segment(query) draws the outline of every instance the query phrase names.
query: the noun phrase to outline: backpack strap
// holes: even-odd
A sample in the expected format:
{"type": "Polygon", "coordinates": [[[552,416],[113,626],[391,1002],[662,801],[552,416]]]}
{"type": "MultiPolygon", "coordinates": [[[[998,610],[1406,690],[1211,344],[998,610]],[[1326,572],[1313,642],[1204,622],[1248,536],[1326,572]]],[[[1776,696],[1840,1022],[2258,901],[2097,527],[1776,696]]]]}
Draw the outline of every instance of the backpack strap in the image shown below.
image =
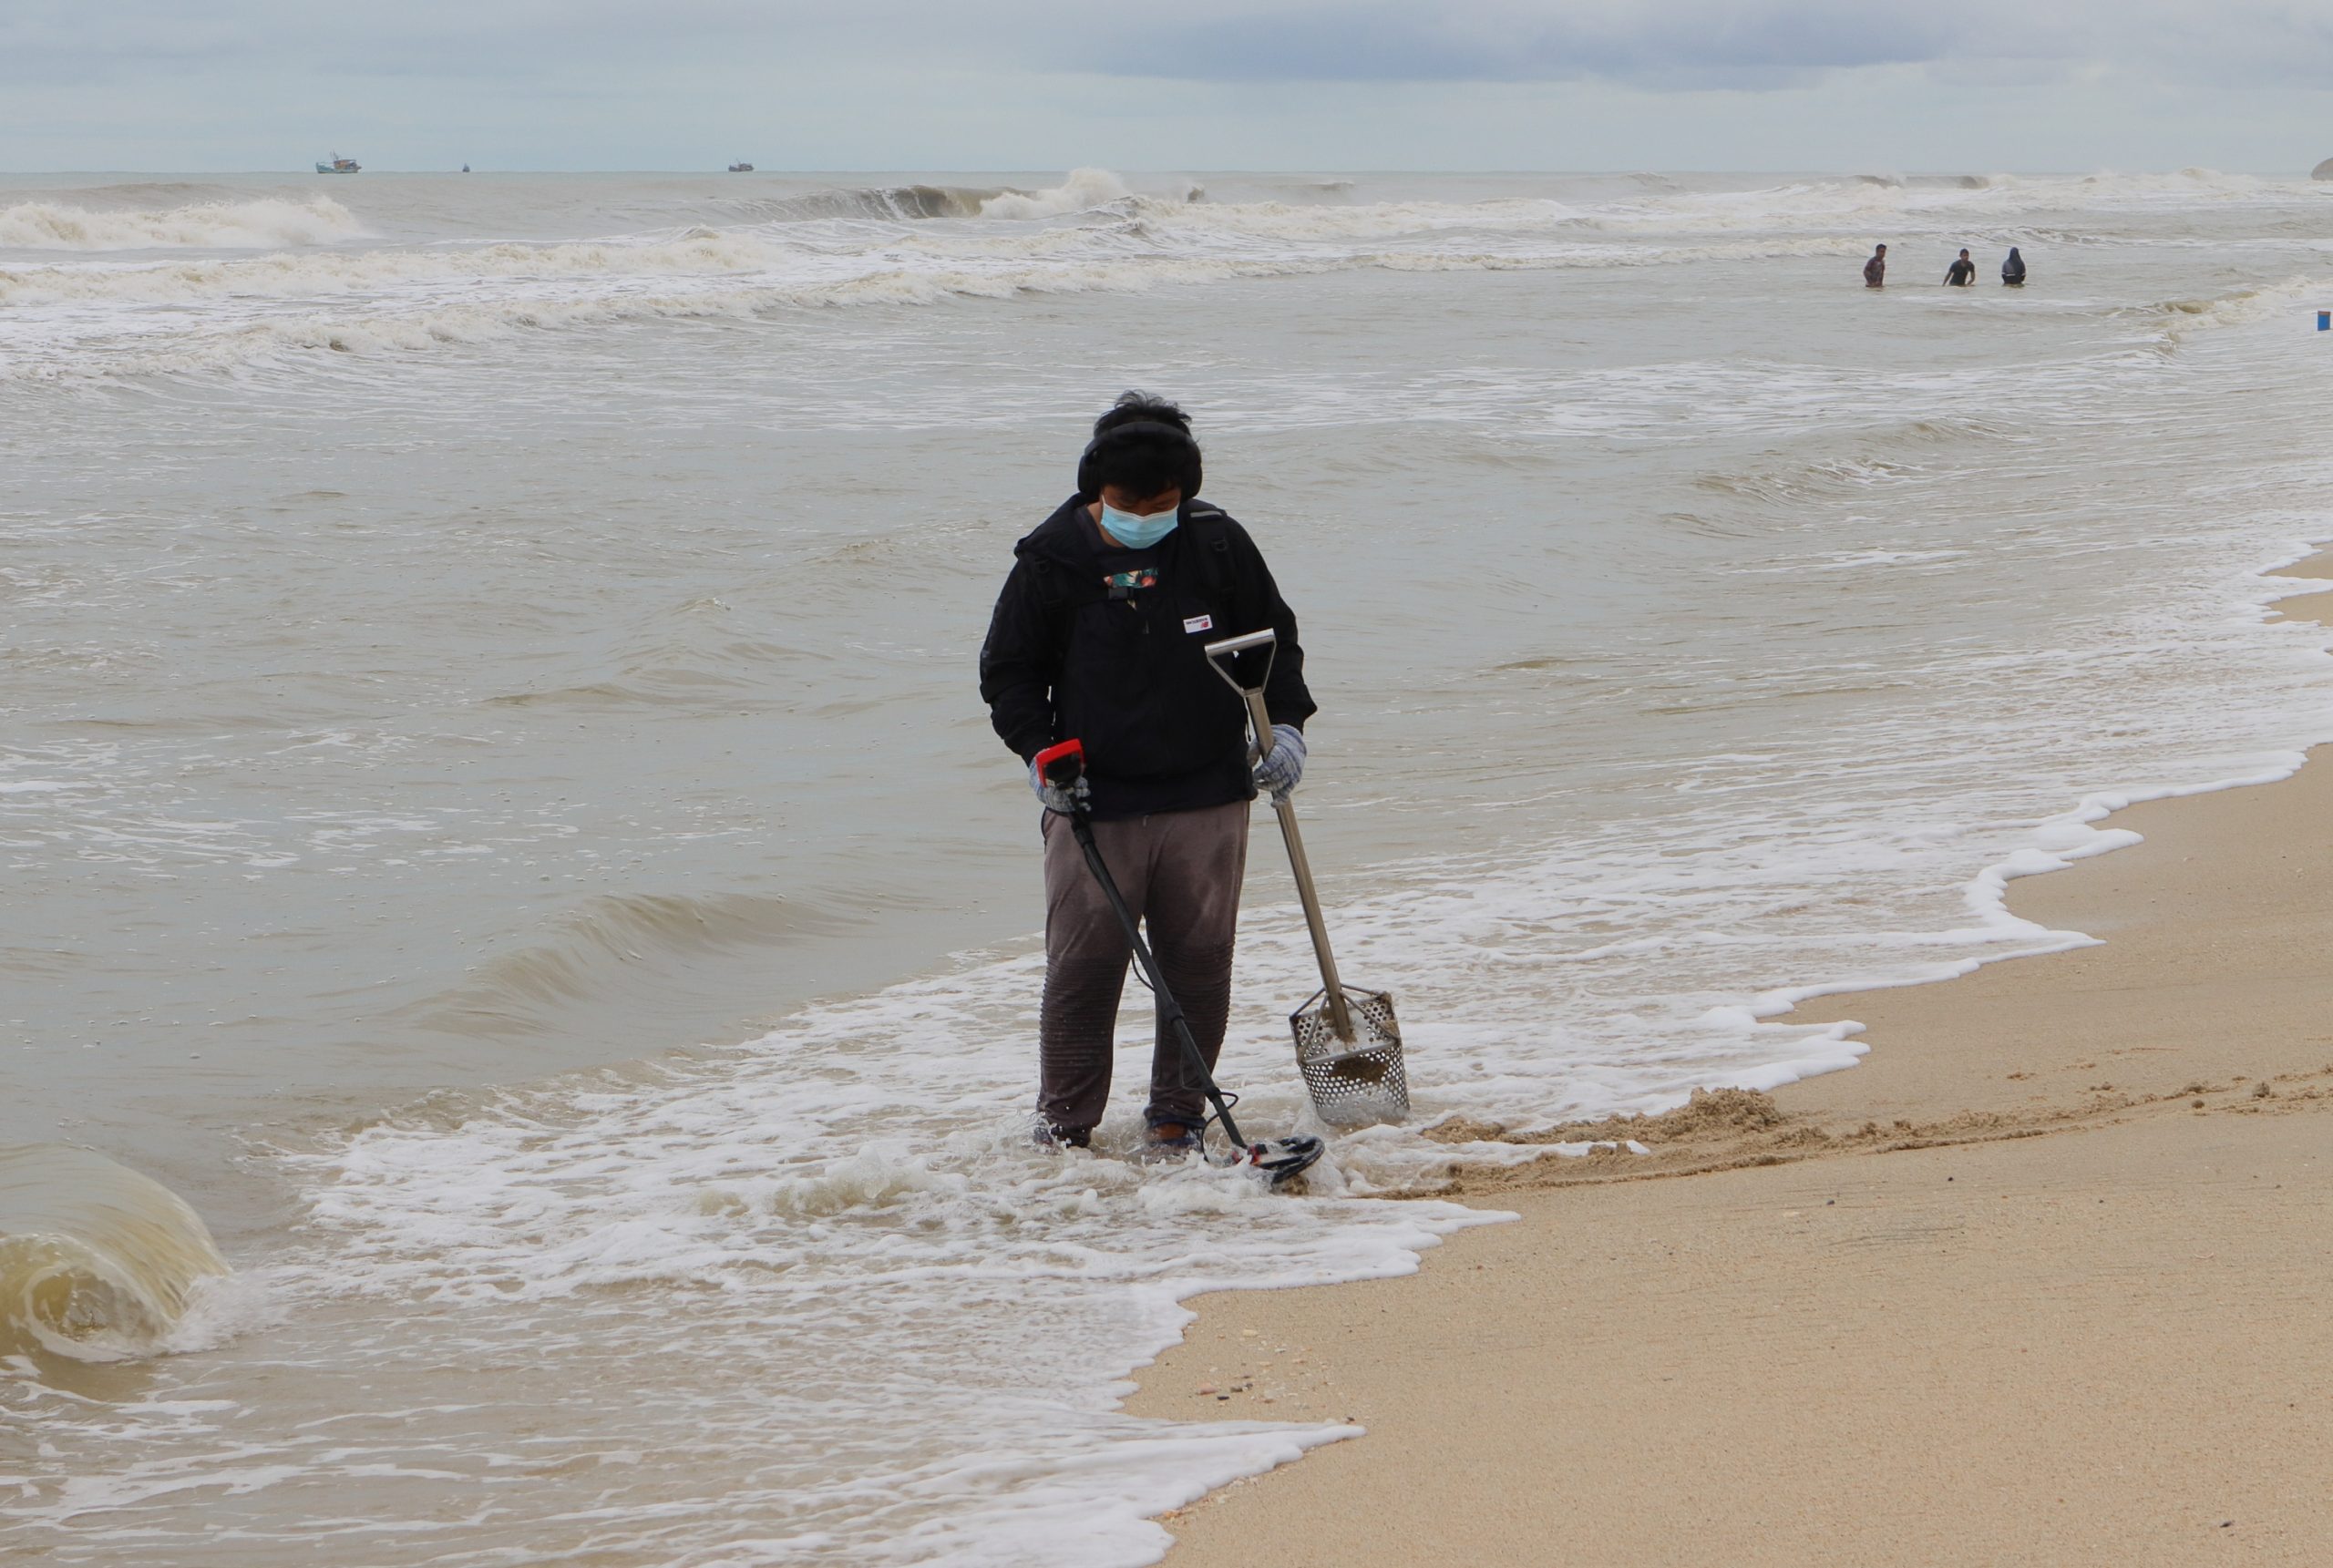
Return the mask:
{"type": "Polygon", "coordinates": [[[1074,612],[1084,604],[1103,601],[1105,591],[1090,574],[1074,571],[1068,564],[1037,552],[1022,557],[1036,597],[1043,623],[1043,660],[1046,667],[1057,674],[1067,654],[1070,624],[1074,612]]]}
{"type": "Polygon", "coordinates": [[[1090,581],[1073,580],[1077,575],[1066,569],[1064,564],[1042,554],[1032,554],[1023,558],[1030,569],[1033,585],[1049,617],[1060,617],[1084,603],[1095,601],[1104,597],[1103,590],[1090,581]]]}
{"type": "Polygon", "coordinates": [[[1210,506],[1194,506],[1187,519],[1197,549],[1199,575],[1208,595],[1229,613],[1236,611],[1236,579],[1229,528],[1224,526],[1225,513],[1210,506]]]}

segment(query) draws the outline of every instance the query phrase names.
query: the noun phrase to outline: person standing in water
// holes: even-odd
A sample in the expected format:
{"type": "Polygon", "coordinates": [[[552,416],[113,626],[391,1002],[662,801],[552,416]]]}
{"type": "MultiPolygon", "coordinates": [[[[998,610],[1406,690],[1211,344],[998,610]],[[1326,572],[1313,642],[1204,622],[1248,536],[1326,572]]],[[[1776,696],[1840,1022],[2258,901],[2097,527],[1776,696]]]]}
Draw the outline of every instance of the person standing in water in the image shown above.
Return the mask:
{"type": "Polygon", "coordinates": [[[2004,261],[2001,272],[2001,281],[2005,286],[2022,287],[2026,281],[2026,266],[2017,247],[2011,247],[2004,261]]]}
{"type": "Polygon", "coordinates": [[[1866,287],[1875,289],[1884,287],[1886,266],[1886,246],[1883,243],[1876,245],[1874,254],[1866,261],[1862,271],[1866,287]]]}
{"type": "Polygon", "coordinates": [[[1959,251],[1958,256],[1948,271],[1945,282],[1948,286],[1965,287],[1972,285],[1976,271],[1968,251],[1965,248],[1959,251]]]}
{"type": "MultiPolygon", "coordinates": [[[[1251,800],[1261,788],[1281,797],[1298,786],[1308,753],[1301,728],[1317,709],[1305,685],[1297,624],[1256,544],[1238,522],[1198,498],[1202,459],[1187,415],[1173,404],[1129,392],[1098,419],[1077,469],[1077,492],[1019,543],[979,658],[980,690],[997,735],[1029,768],[1029,784],[1041,801],[1047,966],[1038,1020],[1040,1076],[1035,1141],[1047,1147],[1086,1147],[1109,1099],[1115,1023],[1130,947],[1064,816],[1083,806],[1109,870],[1136,917],[1210,1069],[1225,1035],[1251,800]],[[1250,756],[1244,703],[1205,657],[1205,644],[1269,628],[1278,634],[1263,697],[1275,745],[1260,761],[1250,756]],[[1033,763],[1039,751],[1074,737],[1085,748],[1086,775],[1068,791],[1044,781],[1033,763]]],[[[1197,1148],[1206,1113],[1178,1040],[1162,1020],[1156,1030],[1146,1112],[1146,1153],[1170,1155],[1197,1148]]]]}

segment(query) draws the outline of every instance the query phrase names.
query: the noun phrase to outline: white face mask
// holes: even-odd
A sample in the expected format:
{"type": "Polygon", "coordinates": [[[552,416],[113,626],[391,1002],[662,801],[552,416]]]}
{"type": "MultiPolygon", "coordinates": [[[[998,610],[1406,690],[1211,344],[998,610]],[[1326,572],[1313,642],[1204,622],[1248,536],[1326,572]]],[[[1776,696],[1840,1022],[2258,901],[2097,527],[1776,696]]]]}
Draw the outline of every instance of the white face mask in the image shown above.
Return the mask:
{"type": "Polygon", "coordinates": [[[1147,548],[1156,544],[1175,529],[1179,520],[1179,506],[1153,515],[1144,516],[1118,510],[1105,501],[1102,506],[1101,525],[1110,536],[1129,548],[1147,548]]]}

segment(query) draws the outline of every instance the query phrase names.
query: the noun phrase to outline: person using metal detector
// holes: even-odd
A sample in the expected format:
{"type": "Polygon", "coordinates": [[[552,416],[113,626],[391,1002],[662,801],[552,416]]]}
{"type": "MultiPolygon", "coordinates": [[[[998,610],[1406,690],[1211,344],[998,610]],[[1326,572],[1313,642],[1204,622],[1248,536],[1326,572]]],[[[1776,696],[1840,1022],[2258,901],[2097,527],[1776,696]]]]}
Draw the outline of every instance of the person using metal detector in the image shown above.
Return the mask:
{"type": "Polygon", "coordinates": [[[1260,787],[1281,794],[1297,787],[1307,754],[1301,728],[1316,709],[1304,682],[1296,623],[1254,541],[1234,519],[1199,498],[1203,463],[1187,416],[1172,404],[1129,392],[1098,419],[1078,466],[1076,493],[1019,543],[980,655],[980,686],[996,733],[1025,764],[1042,804],[1048,962],[1039,1020],[1038,1142],[1053,1146],[1087,1146],[1109,1099],[1114,1027],[1130,956],[1157,997],[1144,1153],[1172,1156],[1202,1147],[1208,1121],[1220,1121],[1238,1159],[1284,1177],[1320,1157],[1317,1139],[1249,1145],[1211,1078],[1228,1016],[1233,951],[1251,803],[1260,787]],[[1245,703],[1208,661],[1205,647],[1227,635],[1269,628],[1278,641],[1262,696],[1275,742],[1268,756],[1250,753],[1245,703]],[[1054,779],[1038,760],[1051,751],[1054,779]]]}

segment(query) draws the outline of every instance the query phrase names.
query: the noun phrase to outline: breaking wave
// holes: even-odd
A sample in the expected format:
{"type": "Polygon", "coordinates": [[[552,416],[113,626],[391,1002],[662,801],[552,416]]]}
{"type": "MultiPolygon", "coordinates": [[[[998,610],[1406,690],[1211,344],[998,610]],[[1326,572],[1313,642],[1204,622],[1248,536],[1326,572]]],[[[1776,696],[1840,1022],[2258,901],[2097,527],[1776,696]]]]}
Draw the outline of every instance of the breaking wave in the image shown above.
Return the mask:
{"type": "Polygon", "coordinates": [[[980,216],[993,219],[1042,219],[1090,210],[1130,198],[1132,194],[1115,174],[1099,169],[1083,168],[1073,170],[1062,185],[1033,192],[1005,191],[990,198],[981,205],[980,216]]]}
{"type": "Polygon", "coordinates": [[[323,353],[359,355],[495,342],[515,333],[663,319],[745,319],[777,310],[1074,292],[1109,292],[1355,269],[1449,271],[1660,265],[1737,257],[1846,253],[1832,236],[1672,238],[1622,244],[1576,231],[1571,210],[1543,200],[1292,206],[1273,202],[1229,204],[1126,195],[1115,176],[1084,170],[1052,190],[993,195],[963,187],[887,187],[819,195],[827,202],[920,203],[928,210],[1082,211],[1077,220],[1047,224],[806,221],[769,217],[770,203],[742,209],[758,222],[580,241],[337,249],[100,265],[65,263],[0,268],[0,305],[15,316],[10,380],[69,382],[211,371],[323,353]]]}
{"type": "Polygon", "coordinates": [[[1668,246],[1577,245],[1536,251],[1485,250],[1433,253],[1382,244],[1318,254],[1162,251],[1111,243],[1049,252],[1052,232],[945,255],[824,258],[799,269],[712,265],[709,259],[737,238],[714,235],[663,249],[700,249],[708,264],[640,274],[613,263],[622,247],[494,247],[526,258],[468,253],[468,268],[443,252],[288,258],[171,271],[34,276],[0,269],[0,306],[29,302],[63,286],[90,300],[238,296],[244,266],[297,276],[303,263],[321,263],[346,281],[335,284],[311,274],[284,288],[274,310],[213,323],[208,333],[107,342],[101,354],[89,353],[87,339],[62,342],[47,355],[21,354],[0,378],[65,381],[206,372],[321,352],[358,356],[488,343],[520,333],[656,320],[749,320],[776,310],[933,305],[950,300],[1089,292],[1128,292],[1243,279],[1304,276],[1353,269],[1444,272],[1667,266],[1700,261],[1852,253],[1855,242],[1827,238],[1668,246]],[[414,289],[412,299],[368,298],[355,309],[331,296],[358,292],[368,270],[390,279],[507,280],[508,285],[449,302],[438,290],[414,289]],[[557,279],[596,275],[591,287],[561,286],[557,279]]]}
{"type": "Polygon", "coordinates": [[[431,1028],[483,1038],[554,1028],[563,1009],[623,989],[634,996],[655,987],[685,988],[692,983],[693,966],[738,948],[770,948],[843,929],[852,922],[851,912],[818,907],[795,899],[735,895],[701,896],[634,894],[597,897],[573,915],[546,941],[490,958],[475,966],[462,987],[432,999],[418,1009],[419,1020],[431,1028]]]}
{"type": "MultiPolygon", "coordinates": [[[[1084,168],[1072,170],[1059,186],[1030,190],[1008,186],[955,186],[921,183],[830,190],[800,196],[725,203],[725,210],[754,220],[775,221],[829,219],[917,221],[956,219],[1028,220],[1064,216],[1126,202],[1135,197],[1118,175],[1100,169],[1084,168]]],[[[1205,194],[1198,186],[1187,186],[1177,200],[1196,201],[1205,194]]]]}
{"type": "Polygon", "coordinates": [[[2223,297],[2173,300],[2160,302],[2149,313],[2163,322],[2164,333],[2174,342],[2202,329],[2239,325],[2273,319],[2316,302],[2325,287],[2323,279],[2297,274],[2274,284],[2239,291],[2223,297]]]}
{"type": "Polygon", "coordinates": [[[178,1339],[200,1286],[230,1274],[201,1220],[182,1200],[158,1183],[90,1152],[57,1144],[0,1146],[0,1356],[43,1352],[81,1361],[118,1360],[184,1348],[178,1339]]]}
{"type": "Polygon", "coordinates": [[[911,184],[832,190],[802,196],[725,203],[723,210],[751,220],[778,221],[830,219],[914,221],[980,218],[983,203],[1008,193],[1003,187],[964,187],[911,184]]]}
{"type": "MultiPolygon", "coordinates": [[[[2070,235],[2054,215],[2319,200],[2324,187],[2195,170],[2157,175],[1839,177],[1744,189],[1685,189],[1670,179],[1471,200],[1210,200],[1195,186],[1169,195],[1135,193],[1117,174],[1089,167],[1043,189],[906,183],[724,200],[686,226],[595,238],[317,247],[361,231],[353,215],[328,198],[186,201],[203,186],[141,186],[138,210],[108,210],[96,190],[0,210],[0,245],[32,238],[51,248],[258,246],[262,253],[0,265],[0,308],[11,313],[9,380],[60,383],[211,371],[328,353],[361,355],[498,341],[515,333],[649,320],[745,319],[780,310],[1156,288],[1374,268],[1403,272],[1608,268],[1859,254],[1872,238],[2070,235]]],[[[2286,223],[2314,224],[2316,210],[2293,207],[2286,223]]]]}
{"type": "Polygon", "coordinates": [[[304,200],[269,198],[235,201],[205,201],[158,210],[107,210],[46,201],[21,202],[0,210],[0,249],[100,251],[174,249],[258,250],[331,244],[365,233],[355,217],[333,199],[320,196],[304,200]]]}
{"type": "Polygon", "coordinates": [[[2075,178],[1998,175],[1910,176],[1865,175],[1799,181],[1751,190],[1681,192],[1598,206],[1580,220],[1601,232],[1638,232],[1902,226],[1910,232],[1989,224],[2016,226],[2034,214],[2078,209],[2097,211],[2286,202],[2305,192],[2306,184],[2188,169],[2172,174],[2098,174],[2075,178]]]}

